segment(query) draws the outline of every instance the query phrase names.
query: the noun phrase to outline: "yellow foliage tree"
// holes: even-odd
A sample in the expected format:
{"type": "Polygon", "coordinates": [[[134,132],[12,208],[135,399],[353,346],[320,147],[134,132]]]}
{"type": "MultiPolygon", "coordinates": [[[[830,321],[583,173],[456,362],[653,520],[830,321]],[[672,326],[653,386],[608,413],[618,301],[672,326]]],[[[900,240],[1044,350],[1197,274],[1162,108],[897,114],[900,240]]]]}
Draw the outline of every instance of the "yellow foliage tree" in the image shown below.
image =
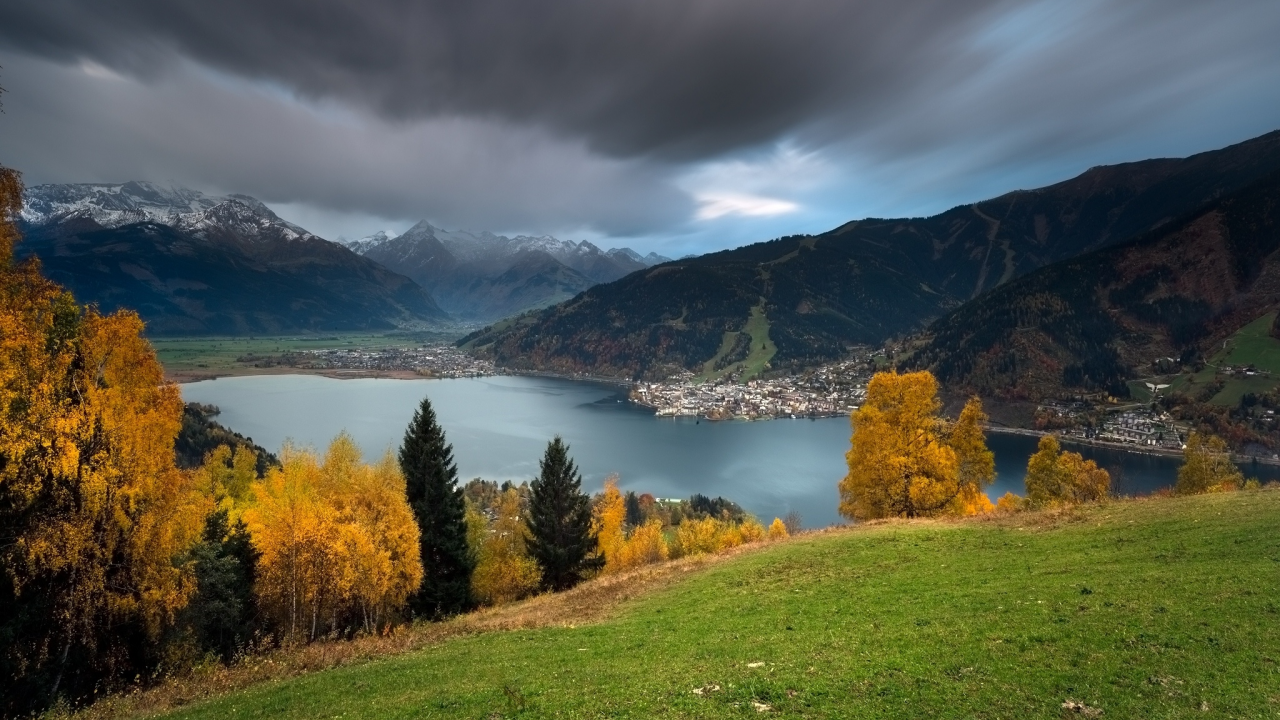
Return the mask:
{"type": "Polygon", "coordinates": [[[386,624],[421,581],[422,567],[418,552],[418,530],[406,498],[404,480],[394,459],[388,453],[374,466],[365,465],[353,440],[344,433],[332,442],[322,461],[313,452],[286,446],[282,452],[282,464],[253,486],[254,504],[244,513],[256,549],[261,553],[256,589],[261,606],[275,618],[284,638],[290,642],[315,639],[326,633],[358,626],[371,632],[386,624]]]}
{"type": "Polygon", "coordinates": [[[1,662],[14,663],[16,683],[52,667],[52,687],[32,691],[58,693],[73,648],[81,664],[70,670],[82,687],[110,674],[110,666],[93,667],[98,659],[111,656],[114,667],[128,669],[129,639],[113,628],[139,627],[154,641],[194,590],[191,567],[174,561],[198,539],[205,508],[190,476],[175,469],[173,443],[181,423],[182,403],[176,387],[163,381],[163,372],[135,314],[122,311],[104,317],[94,307],[80,307],[71,295],[41,276],[36,260],[13,263],[12,250],[19,237],[13,220],[21,204],[21,182],[16,172],[0,167],[0,409],[0,526],[6,539],[0,546],[0,569],[8,578],[0,592],[0,606],[9,609],[0,620],[0,632],[11,639],[1,662]]]}
{"type": "Polygon", "coordinates": [[[789,537],[789,533],[784,522],[779,518],[775,517],[768,529],[768,540],[779,540],[789,537]]]}
{"type": "Polygon", "coordinates": [[[522,599],[535,593],[541,582],[541,570],[536,561],[526,552],[529,533],[520,496],[516,489],[510,487],[502,495],[495,512],[495,516],[481,545],[477,565],[472,576],[472,591],[477,601],[485,604],[498,605],[522,599]]]}
{"type": "Polygon", "coordinates": [[[676,529],[676,544],[680,556],[692,556],[717,552],[720,548],[720,523],[716,519],[710,518],[695,519],[685,519],[676,529]]]}
{"type": "Polygon", "coordinates": [[[1049,507],[1058,505],[1100,501],[1110,492],[1110,477],[1106,470],[1099,468],[1093,460],[1084,460],[1080,453],[1062,452],[1057,438],[1052,435],[1045,435],[1039,440],[1037,452],[1029,459],[1025,482],[1027,490],[1026,504],[1031,507],[1049,507]]]}
{"type": "Polygon", "coordinates": [[[956,424],[950,426],[939,416],[938,385],[931,373],[877,373],[868,385],[865,403],[852,416],[853,433],[846,459],[849,471],[840,484],[840,513],[852,519],[924,516],[957,511],[965,504],[964,495],[972,505],[983,486],[994,480],[994,459],[986,447],[981,428],[986,419],[976,398],[969,401],[956,424]]]}
{"type": "Polygon", "coordinates": [[[738,526],[738,532],[743,543],[752,543],[764,540],[767,536],[767,531],[755,518],[749,517],[738,526]]]}
{"type": "Polygon", "coordinates": [[[245,446],[230,447],[226,445],[221,445],[205,455],[203,465],[194,471],[196,486],[200,493],[221,508],[230,510],[237,507],[242,507],[249,499],[253,483],[257,480],[257,454],[245,446]]]}
{"type": "Polygon", "coordinates": [[[605,557],[605,564],[602,573],[609,574],[624,569],[621,557],[626,540],[624,530],[626,516],[625,501],[617,486],[618,477],[612,474],[606,479],[603,494],[593,509],[592,532],[596,538],[598,552],[605,557]]]}
{"type": "Polygon", "coordinates": [[[967,402],[959,417],[948,433],[948,444],[957,454],[960,490],[947,509],[949,514],[967,516],[989,513],[996,509],[982,488],[994,482],[995,476],[994,453],[987,448],[983,429],[989,418],[982,409],[980,401],[975,397],[967,402]]]}
{"type": "Polygon", "coordinates": [[[1002,513],[1013,513],[1021,510],[1025,502],[1023,498],[1011,492],[1007,492],[999,498],[996,504],[996,511],[1002,513]]]}
{"type": "Polygon", "coordinates": [[[344,563],[350,583],[343,583],[350,609],[358,614],[365,629],[371,631],[380,627],[405,604],[409,596],[420,585],[423,571],[419,549],[419,529],[407,501],[405,480],[396,459],[388,452],[374,465],[363,464],[358,446],[348,434],[342,433],[333,442],[327,452],[322,470],[327,485],[325,494],[343,528],[344,563]]]}
{"type": "Polygon", "coordinates": [[[655,518],[634,529],[632,533],[623,546],[619,565],[625,569],[630,569],[667,560],[670,554],[664,534],[661,520],[655,518]]]}
{"type": "Polygon", "coordinates": [[[1184,462],[1179,471],[1175,488],[1177,493],[1185,495],[1235,489],[1243,486],[1244,480],[1241,470],[1231,461],[1229,451],[1225,441],[1216,436],[1206,436],[1193,431],[1188,438],[1184,452],[1184,462]]]}

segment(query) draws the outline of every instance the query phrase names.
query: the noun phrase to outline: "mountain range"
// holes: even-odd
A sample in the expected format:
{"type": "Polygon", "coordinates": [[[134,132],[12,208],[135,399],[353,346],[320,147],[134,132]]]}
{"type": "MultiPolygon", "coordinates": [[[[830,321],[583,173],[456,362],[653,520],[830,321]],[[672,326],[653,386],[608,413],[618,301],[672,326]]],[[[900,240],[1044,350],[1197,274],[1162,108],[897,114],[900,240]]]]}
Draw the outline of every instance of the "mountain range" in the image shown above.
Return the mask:
{"type": "Polygon", "coordinates": [[[1280,131],[1233,146],[1180,159],[1157,159],[1094,168],[1070,180],[1039,189],[1017,191],[925,218],[859,220],[817,236],[796,236],[664,264],[592,288],[569,301],[475,332],[461,343],[509,367],[637,378],[666,376],[673,372],[796,367],[838,358],[853,344],[872,344],[923,330],[929,323],[1039,268],[1150,235],[1280,172],[1280,131]]]}
{"type": "Polygon", "coordinates": [[[138,181],[118,184],[46,184],[28,188],[19,220],[25,235],[18,254],[39,256],[48,276],[107,311],[125,307],[137,310],[154,335],[214,334],[245,335],[311,331],[373,331],[434,326],[477,319],[490,320],[570,298],[587,288],[668,259],[651,254],[647,259],[628,249],[604,251],[587,242],[562,241],[549,237],[505,237],[486,233],[446,232],[423,222],[396,238],[380,234],[345,244],[331,242],[279,217],[261,201],[246,195],[213,196],[185,188],[138,181]]]}
{"type": "Polygon", "coordinates": [[[138,311],[152,334],[217,334],[242,335],[321,330],[383,330],[448,322],[448,315],[413,281],[284,220],[254,198],[243,195],[221,197],[144,182],[116,184],[37,185],[27,190],[19,220],[25,235],[18,254],[38,256],[47,276],[71,289],[81,301],[98,304],[105,312],[127,307],[138,311]]]}
{"type": "Polygon", "coordinates": [[[586,241],[576,242],[547,236],[535,237],[525,236],[507,237],[485,232],[445,231],[423,220],[399,236],[389,237],[383,232],[345,244],[355,252],[414,280],[430,292],[443,309],[464,320],[491,321],[572,298],[592,286],[614,280],[670,259],[652,253],[643,257],[627,247],[605,251],[586,241]]]}

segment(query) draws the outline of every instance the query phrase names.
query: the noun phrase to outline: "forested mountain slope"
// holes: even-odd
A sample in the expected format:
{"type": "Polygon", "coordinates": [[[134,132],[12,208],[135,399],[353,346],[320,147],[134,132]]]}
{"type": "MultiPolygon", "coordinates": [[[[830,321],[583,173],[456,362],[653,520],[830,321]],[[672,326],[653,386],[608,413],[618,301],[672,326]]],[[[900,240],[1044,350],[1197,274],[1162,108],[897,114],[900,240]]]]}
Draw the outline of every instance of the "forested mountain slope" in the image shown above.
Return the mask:
{"type": "Polygon", "coordinates": [[[1241,328],[1280,305],[1280,174],[1276,174],[1232,195],[1214,201],[1135,240],[1045,267],[968,303],[933,324],[929,343],[911,360],[914,366],[932,368],[943,382],[987,395],[1034,400],[1059,394],[1064,387],[1106,391],[1127,397],[1126,382],[1163,356],[1190,360],[1241,328]]]}
{"type": "Polygon", "coordinates": [[[777,351],[767,359],[774,368],[820,362],[840,356],[850,344],[880,342],[891,336],[921,330],[927,323],[967,301],[1045,265],[1134,238],[1280,170],[1280,131],[1244,143],[1184,159],[1161,159],[1094,168],[1073,179],[1037,190],[1015,192],[928,218],[856,221],[819,236],[792,237],[666,264],[591,289],[569,301],[474,334],[464,343],[507,366],[630,377],[651,377],[740,361],[764,348],[777,351]]]}

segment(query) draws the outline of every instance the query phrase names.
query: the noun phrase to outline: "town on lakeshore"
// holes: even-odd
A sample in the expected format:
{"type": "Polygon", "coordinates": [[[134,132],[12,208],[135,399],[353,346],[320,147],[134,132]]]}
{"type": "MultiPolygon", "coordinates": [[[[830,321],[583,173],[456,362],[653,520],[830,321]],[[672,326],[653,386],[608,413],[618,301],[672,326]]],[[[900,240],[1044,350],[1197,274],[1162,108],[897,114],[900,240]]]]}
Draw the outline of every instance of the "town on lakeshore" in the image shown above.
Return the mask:
{"type": "MultiPolygon", "coordinates": [[[[886,359],[903,351],[902,346],[890,345],[880,348],[857,346],[842,360],[792,374],[744,379],[738,374],[704,377],[685,371],[664,380],[627,383],[629,400],[652,411],[659,417],[716,420],[753,420],[846,417],[858,409],[865,397],[867,383],[886,359]]],[[[1192,429],[1155,402],[1118,403],[1104,393],[1041,401],[1035,408],[1032,426],[1021,431],[1032,433],[1054,432],[1070,442],[1118,446],[1150,452],[1181,452],[1192,429]]],[[[430,342],[408,346],[373,347],[365,346],[292,350],[277,354],[248,353],[237,358],[241,365],[261,369],[285,368],[343,376],[365,376],[381,374],[440,379],[481,377],[513,373],[495,365],[492,360],[465,352],[448,343],[430,342]]],[[[1219,373],[1233,374],[1237,368],[1221,367],[1219,373]]],[[[1166,385],[1152,385],[1151,391],[1158,394],[1166,385]]],[[[998,431],[1020,431],[1016,428],[992,427],[998,431]]]]}
{"type": "Polygon", "coordinates": [[[735,419],[756,419],[846,416],[857,409],[866,392],[866,385],[875,369],[874,357],[864,350],[850,359],[816,368],[797,375],[740,382],[734,377],[702,382],[691,373],[682,373],[664,382],[636,382],[630,393],[631,400],[637,404],[652,408],[659,417],[699,417],[712,420],[735,419]]]}

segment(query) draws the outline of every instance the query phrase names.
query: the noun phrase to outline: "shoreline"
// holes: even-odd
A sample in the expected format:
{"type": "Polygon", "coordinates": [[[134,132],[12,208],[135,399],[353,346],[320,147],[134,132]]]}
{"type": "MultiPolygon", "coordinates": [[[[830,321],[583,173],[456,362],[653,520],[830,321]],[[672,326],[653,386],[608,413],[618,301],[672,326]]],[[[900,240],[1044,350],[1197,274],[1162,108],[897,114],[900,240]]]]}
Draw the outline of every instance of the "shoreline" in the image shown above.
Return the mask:
{"type": "MultiPolygon", "coordinates": [[[[984,428],[987,432],[1034,437],[1040,437],[1053,434],[1057,436],[1061,444],[1122,451],[1134,454],[1175,458],[1182,458],[1184,453],[1180,450],[1139,446],[1122,443],[1083,439],[1040,430],[1002,426],[988,426],[984,428]]],[[[1255,456],[1246,456],[1232,453],[1232,460],[1237,464],[1255,462],[1280,467],[1280,460],[1255,456]]]]}
{"type": "Polygon", "coordinates": [[[362,370],[294,368],[288,367],[274,367],[272,368],[251,368],[209,371],[205,370],[191,370],[165,371],[163,380],[180,385],[229,377],[235,377],[301,375],[313,375],[327,377],[334,379],[367,379],[372,378],[395,379],[445,379],[425,376],[411,370],[362,370]]]}
{"type": "Polygon", "coordinates": [[[178,385],[230,377],[305,375],[312,375],[341,380],[350,379],[371,379],[436,380],[508,376],[544,377],[556,379],[596,383],[626,388],[631,387],[631,382],[610,377],[568,374],[538,371],[522,371],[508,370],[456,378],[421,374],[416,371],[407,369],[377,370],[330,368],[319,369],[278,366],[267,368],[254,367],[212,370],[199,369],[165,370],[164,380],[178,385]]]}
{"type": "MultiPolygon", "coordinates": [[[[265,375],[315,375],[339,380],[352,379],[384,379],[429,380],[462,379],[424,376],[412,370],[313,369],[307,368],[273,367],[269,368],[248,368],[208,372],[194,370],[166,371],[164,377],[166,381],[182,384],[228,377],[243,377],[265,375]]],[[[1121,443],[1082,439],[1058,434],[1059,441],[1063,444],[1121,451],[1140,455],[1179,458],[1184,454],[1179,450],[1138,446],[1121,443]]],[[[512,376],[539,377],[586,382],[629,388],[633,383],[616,378],[537,371],[520,371],[506,370],[476,377],[512,376]]],[[[993,433],[1038,437],[1055,433],[1027,428],[989,425],[984,430],[993,433]]],[[[830,419],[843,416],[806,417],[790,417],[706,419],[710,422],[727,422],[731,421],[758,422],[781,419],[830,419]]],[[[1238,464],[1254,462],[1280,467],[1280,459],[1233,454],[1233,461],[1238,464]]],[[[652,408],[628,399],[638,407],[652,408]]]]}

